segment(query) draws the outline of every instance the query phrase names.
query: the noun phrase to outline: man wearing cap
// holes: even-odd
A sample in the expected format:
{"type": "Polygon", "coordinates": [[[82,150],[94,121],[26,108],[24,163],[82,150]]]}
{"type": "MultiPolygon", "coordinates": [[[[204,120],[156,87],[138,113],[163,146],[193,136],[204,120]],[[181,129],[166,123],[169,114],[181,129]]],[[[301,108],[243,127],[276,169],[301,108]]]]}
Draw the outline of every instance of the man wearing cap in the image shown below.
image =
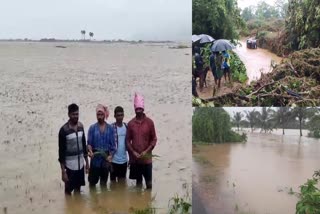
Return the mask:
{"type": "Polygon", "coordinates": [[[146,184],[147,189],[152,189],[152,151],[156,145],[157,139],[156,135],[155,128],[153,121],[145,115],[144,110],[144,99],[141,95],[135,94],[134,102],[134,106],[136,117],[131,120],[128,124],[126,139],[127,146],[129,154],[130,170],[129,179],[136,179],[138,185],[142,185],[142,177],[144,177],[146,184]]]}
{"type": "Polygon", "coordinates": [[[68,106],[68,114],[69,118],[68,122],[63,125],[60,129],[59,134],[59,160],[61,168],[62,180],[65,184],[65,194],[70,195],[73,191],[79,194],[81,186],[85,186],[84,171],[84,167],[87,174],[89,166],[87,155],[85,134],[84,132],[84,128],[81,122],[79,122],[79,108],[76,104],[72,104],[68,106]],[[86,164],[84,165],[84,160],[86,164]]]}
{"type": "Polygon", "coordinates": [[[91,159],[90,163],[90,167],[88,179],[90,187],[94,187],[100,179],[100,185],[105,186],[108,180],[108,176],[111,171],[111,163],[112,157],[116,149],[114,139],[114,134],[113,127],[105,121],[109,117],[109,112],[106,106],[99,104],[96,109],[97,122],[95,124],[91,125],[88,131],[88,154],[91,159]]]}

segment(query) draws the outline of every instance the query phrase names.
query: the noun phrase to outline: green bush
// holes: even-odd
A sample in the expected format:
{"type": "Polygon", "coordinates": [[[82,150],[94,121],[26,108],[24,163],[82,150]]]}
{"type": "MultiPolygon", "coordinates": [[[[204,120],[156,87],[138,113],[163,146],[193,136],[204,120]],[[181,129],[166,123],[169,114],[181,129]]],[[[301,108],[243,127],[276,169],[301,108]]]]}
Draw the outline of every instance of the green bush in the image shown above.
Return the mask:
{"type": "Polygon", "coordinates": [[[320,212],[320,191],[318,187],[317,186],[319,181],[320,175],[320,170],[315,172],[312,179],[308,179],[306,183],[301,186],[300,187],[300,191],[299,195],[300,199],[296,205],[296,214],[319,214],[320,212]]]}
{"type": "Polygon", "coordinates": [[[244,64],[240,59],[238,55],[232,51],[230,53],[230,66],[232,77],[233,80],[241,83],[245,83],[248,79],[246,71],[246,68],[244,64]]]}

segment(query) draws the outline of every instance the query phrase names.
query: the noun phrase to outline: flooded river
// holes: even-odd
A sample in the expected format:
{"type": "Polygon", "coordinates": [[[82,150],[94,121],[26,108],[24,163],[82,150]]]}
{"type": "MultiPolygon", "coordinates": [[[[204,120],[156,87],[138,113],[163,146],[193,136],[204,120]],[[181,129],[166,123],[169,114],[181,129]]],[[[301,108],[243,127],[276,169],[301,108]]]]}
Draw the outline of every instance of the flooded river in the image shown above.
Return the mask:
{"type": "MultiPolygon", "coordinates": [[[[196,188],[205,207],[209,213],[226,214],[238,213],[255,214],[274,214],[295,213],[295,206],[298,199],[295,195],[289,195],[290,188],[295,192],[299,192],[299,186],[305,183],[307,179],[312,177],[314,171],[320,169],[320,141],[312,138],[304,137],[299,138],[299,130],[285,130],[286,136],[281,136],[282,130],[278,130],[270,134],[248,133],[248,141],[244,144],[223,144],[196,146],[193,150],[194,161],[193,166],[193,186],[196,188]]],[[[302,133],[306,136],[307,130],[302,133]]]]}
{"type": "Polygon", "coordinates": [[[239,56],[242,61],[243,61],[245,65],[247,70],[248,82],[249,83],[254,80],[258,80],[260,77],[262,72],[263,73],[267,73],[272,71],[271,62],[271,60],[273,60],[277,63],[281,62],[282,58],[276,55],[265,49],[258,48],[256,49],[248,49],[246,46],[246,41],[240,41],[241,45],[242,46],[238,45],[235,51],[239,56]]]}
{"type": "Polygon", "coordinates": [[[0,42],[0,164],[0,213],[14,214],[25,213],[87,213],[128,213],[132,208],[141,209],[150,206],[157,208],[157,213],[166,213],[169,199],[177,194],[181,197],[191,193],[191,120],[192,108],[190,104],[191,96],[190,72],[191,62],[191,49],[172,49],[168,47],[178,44],[134,44],[116,43],[106,44],[84,43],[28,43],[0,42]],[[154,121],[158,137],[158,143],[153,153],[161,157],[153,162],[153,190],[149,191],[135,187],[131,179],[127,185],[108,185],[108,189],[102,190],[98,187],[96,192],[89,192],[87,179],[80,196],[64,199],[64,189],[58,159],[58,131],[67,120],[67,105],[75,101],[80,107],[80,121],[84,124],[86,134],[90,125],[96,122],[95,108],[98,103],[106,104],[110,110],[109,123],[114,122],[113,111],[117,105],[124,106],[126,123],[134,116],[133,97],[135,91],[142,92],[145,97],[145,111],[154,121]],[[68,47],[66,49],[55,48],[56,44],[68,47]]]}

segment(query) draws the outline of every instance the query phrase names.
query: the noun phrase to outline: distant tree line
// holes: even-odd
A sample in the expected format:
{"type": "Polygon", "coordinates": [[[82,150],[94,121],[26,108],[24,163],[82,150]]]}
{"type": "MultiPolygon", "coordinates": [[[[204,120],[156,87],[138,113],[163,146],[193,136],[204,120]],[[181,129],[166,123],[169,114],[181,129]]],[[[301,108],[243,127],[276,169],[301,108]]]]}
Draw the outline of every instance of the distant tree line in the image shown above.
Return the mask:
{"type": "Polygon", "coordinates": [[[255,129],[261,129],[261,132],[270,132],[274,129],[282,129],[283,135],[285,134],[285,129],[300,129],[300,136],[302,136],[302,129],[309,129],[311,136],[319,138],[320,136],[320,119],[319,110],[315,108],[310,108],[294,107],[296,108],[284,107],[278,108],[276,110],[269,108],[263,107],[261,112],[254,110],[250,111],[246,111],[244,115],[242,112],[235,112],[235,113],[232,119],[232,124],[239,130],[240,127],[251,128],[252,132],[255,129]]]}

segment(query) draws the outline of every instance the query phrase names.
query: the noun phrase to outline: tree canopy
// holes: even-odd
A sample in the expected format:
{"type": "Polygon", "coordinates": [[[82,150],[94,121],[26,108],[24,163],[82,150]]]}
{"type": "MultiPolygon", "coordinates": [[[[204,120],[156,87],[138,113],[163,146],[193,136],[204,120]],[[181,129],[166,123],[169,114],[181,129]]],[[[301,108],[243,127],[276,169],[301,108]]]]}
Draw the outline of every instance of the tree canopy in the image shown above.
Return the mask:
{"type": "Polygon", "coordinates": [[[207,34],[211,35],[214,39],[225,39],[234,40],[239,38],[238,30],[245,27],[245,24],[243,20],[240,15],[240,10],[237,4],[237,0],[193,0],[192,5],[192,14],[193,34],[207,34]]]}

